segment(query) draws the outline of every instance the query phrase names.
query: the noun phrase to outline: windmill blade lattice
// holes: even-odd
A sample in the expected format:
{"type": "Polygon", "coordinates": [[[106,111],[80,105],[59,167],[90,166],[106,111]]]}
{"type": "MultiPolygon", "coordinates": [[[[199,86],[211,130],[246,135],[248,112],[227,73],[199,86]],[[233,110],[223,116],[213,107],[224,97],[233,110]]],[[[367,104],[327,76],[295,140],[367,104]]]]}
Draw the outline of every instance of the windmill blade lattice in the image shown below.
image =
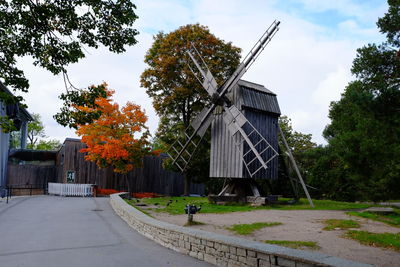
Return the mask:
{"type": "Polygon", "coordinates": [[[223,118],[232,137],[240,133],[241,141],[235,145],[240,151],[241,149],[242,160],[247,171],[252,178],[260,170],[268,168],[268,163],[279,154],[267,141],[243,114],[236,106],[224,107],[225,111],[223,118]]]}
{"type": "Polygon", "coordinates": [[[175,165],[179,168],[182,173],[187,169],[188,165],[199,145],[202,140],[203,136],[199,136],[195,134],[193,129],[189,126],[184,132],[182,136],[177,137],[174,142],[167,151],[167,153],[172,160],[175,165]],[[191,140],[188,143],[187,140],[191,140]]]}

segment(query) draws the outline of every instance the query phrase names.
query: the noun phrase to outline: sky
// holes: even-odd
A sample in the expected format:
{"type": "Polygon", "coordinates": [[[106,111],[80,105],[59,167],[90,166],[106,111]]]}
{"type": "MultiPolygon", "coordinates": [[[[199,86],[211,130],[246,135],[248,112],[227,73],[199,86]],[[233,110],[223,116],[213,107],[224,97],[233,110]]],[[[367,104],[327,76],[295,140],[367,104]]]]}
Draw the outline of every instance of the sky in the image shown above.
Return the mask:
{"type": "MultiPolygon", "coordinates": [[[[138,44],[128,48],[124,54],[113,54],[103,47],[96,50],[88,49],[86,57],[78,63],[68,66],[69,77],[75,87],[84,88],[90,85],[107,82],[110,88],[115,90],[114,100],[122,106],[128,101],[141,105],[148,116],[148,123],[151,133],[155,133],[159,120],[153,109],[151,100],[140,85],[140,75],[146,67],[144,60],[145,53],[151,47],[154,35],[161,31],[168,33],[183,25],[198,23],[207,26],[214,35],[241,48],[243,58],[274,20],[281,21],[280,29],[242,79],[261,84],[276,93],[282,114],[291,118],[294,130],[312,135],[313,141],[319,144],[327,143],[322,136],[323,129],[330,122],[328,115],[330,102],[339,100],[347,84],[353,79],[350,71],[352,62],[356,55],[356,49],[370,43],[378,43],[383,41],[384,37],[377,29],[376,22],[387,10],[387,3],[383,0],[250,0],[142,0],[134,2],[137,7],[136,12],[139,17],[134,26],[141,33],[137,36],[138,44]]],[[[40,113],[48,137],[62,142],[66,137],[77,137],[73,130],[61,126],[51,117],[61,109],[62,103],[57,97],[66,90],[62,76],[55,76],[38,67],[33,67],[31,58],[21,58],[18,63],[30,81],[29,93],[23,94],[30,113],[40,113]]]]}

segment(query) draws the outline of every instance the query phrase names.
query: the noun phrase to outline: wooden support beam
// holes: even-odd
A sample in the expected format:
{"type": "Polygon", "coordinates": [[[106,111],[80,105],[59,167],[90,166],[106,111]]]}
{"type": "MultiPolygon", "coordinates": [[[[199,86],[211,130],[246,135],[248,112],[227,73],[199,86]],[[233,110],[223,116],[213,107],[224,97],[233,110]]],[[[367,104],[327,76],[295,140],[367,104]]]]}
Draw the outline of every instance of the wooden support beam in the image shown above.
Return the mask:
{"type": "Polygon", "coordinates": [[[283,141],[288,153],[289,157],[290,160],[293,165],[297,175],[299,179],[304,191],[306,195],[310,205],[313,207],[315,207],[312,200],[310,196],[307,188],[301,175],[297,165],[290,148],[283,133],[282,129],[278,125],[280,135],[281,135],[283,141]]]}

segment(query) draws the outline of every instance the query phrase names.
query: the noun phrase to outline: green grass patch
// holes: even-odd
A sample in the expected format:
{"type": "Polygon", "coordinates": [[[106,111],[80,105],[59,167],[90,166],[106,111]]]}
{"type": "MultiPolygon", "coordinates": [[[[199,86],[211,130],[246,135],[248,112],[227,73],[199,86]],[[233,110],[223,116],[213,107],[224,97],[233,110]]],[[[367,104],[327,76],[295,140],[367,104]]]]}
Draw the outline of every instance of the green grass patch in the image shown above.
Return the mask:
{"type": "Polygon", "coordinates": [[[279,240],[266,240],[263,242],[270,244],[271,244],[288,247],[296,249],[306,248],[313,249],[320,249],[320,248],[317,244],[317,242],[311,241],[297,241],[279,240]]]}
{"type": "Polygon", "coordinates": [[[226,227],[226,229],[227,229],[241,235],[247,235],[251,234],[255,231],[266,227],[270,227],[280,225],[282,225],[282,223],[278,222],[255,222],[257,223],[247,224],[235,224],[230,227],[226,227]]]}
{"type": "Polygon", "coordinates": [[[399,227],[400,227],[400,210],[398,209],[394,209],[395,213],[394,214],[386,215],[381,215],[369,212],[357,212],[355,211],[347,212],[347,214],[352,216],[356,216],[369,219],[376,221],[382,222],[392,226],[399,227]]]}
{"type": "Polygon", "coordinates": [[[365,231],[361,231],[351,230],[353,231],[348,231],[345,236],[352,239],[356,240],[363,244],[365,244],[371,246],[389,248],[399,251],[400,251],[400,233],[395,234],[393,233],[373,233],[365,231]]]}
{"type": "Polygon", "coordinates": [[[353,220],[332,219],[331,219],[327,219],[329,220],[325,220],[324,222],[326,225],[327,226],[322,229],[325,230],[333,230],[337,228],[343,229],[358,228],[360,227],[360,224],[357,222],[353,220]]]}
{"type": "Polygon", "coordinates": [[[202,206],[201,213],[218,213],[241,212],[263,209],[295,210],[340,210],[363,209],[373,206],[368,204],[332,201],[330,200],[314,200],[315,208],[309,206],[307,199],[301,199],[298,203],[287,205],[287,199],[282,198],[279,203],[265,206],[253,207],[251,205],[232,203],[225,205],[218,205],[209,203],[207,197],[162,197],[160,198],[150,198],[140,199],[141,202],[149,205],[153,205],[157,204],[157,208],[153,211],[160,212],[166,212],[173,215],[184,214],[184,209],[187,204],[200,205],[202,206]]]}
{"type": "Polygon", "coordinates": [[[128,200],[129,199],[124,199],[127,203],[143,213],[150,217],[154,218],[154,217],[148,210],[150,209],[144,209],[138,206],[136,206],[134,205],[138,202],[134,199],[128,200]]]}

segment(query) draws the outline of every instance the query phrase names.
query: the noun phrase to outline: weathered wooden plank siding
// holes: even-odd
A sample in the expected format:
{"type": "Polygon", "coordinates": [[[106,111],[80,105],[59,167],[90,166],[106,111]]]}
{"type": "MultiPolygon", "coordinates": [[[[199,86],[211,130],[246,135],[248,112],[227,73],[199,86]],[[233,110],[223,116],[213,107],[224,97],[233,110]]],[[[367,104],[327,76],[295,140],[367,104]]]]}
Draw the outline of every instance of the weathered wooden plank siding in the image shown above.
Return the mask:
{"type": "Polygon", "coordinates": [[[45,188],[48,182],[55,182],[56,176],[56,167],[54,166],[25,165],[16,165],[8,164],[8,170],[7,174],[8,178],[8,183],[7,181],[8,186],[17,186],[34,185],[37,187],[41,187],[45,188]]]}
{"type": "MultiPolygon", "coordinates": [[[[244,109],[244,113],[246,117],[253,125],[264,137],[271,146],[278,152],[278,116],[268,115],[255,110],[244,109]]],[[[266,179],[276,179],[278,176],[278,155],[267,164],[268,169],[262,169],[256,173],[253,178],[266,179]]],[[[261,155],[264,160],[271,158],[274,154],[273,155],[273,150],[269,149],[261,155]]],[[[250,165],[252,170],[258,169],[260,163],[256,160],[250,165]]],[[[243,173],[243,177],[247,178],[251,178],[247,171],[244,168],[243,173]]],[[[246,142],[243,149],[244,154],[250,149],[246,142]]],[[[249,155],[253,153],[249,153],[249,154],[245,160],[249,162],[253,156],[249,155]]],[[[255,143],[259,140],[255,140],[253,136],[250,136],[250,139],[255,143]]],[[[262,144],[259,144],[261,150],[267,147],[262,144]]]]}
{"type": "MultiPolygon", "coordinates": [[[[143,168],[137,168],[127,174],[122,174],[114,173],[111,168],[103,169],[99,169],[95,163],[85,161],[84,154],[79,151],[86,146],[77,139],[67,139],[57,156],[57,182],[66,183],[67,171],[75,171],[75,183],[97,184],[100,188],[104,188],[120,190],[128,190],[126,179],[129,179],[132,192],[153,192],[168,195],[179,195],[183,194],[183,176],[179,173],[164,170],[162,166],[162,157],[150,156],[144,157],[143,168]]],[[[196,194],[204,194],[205,189],[204,185],[199,185],[193,184],[191,193],[196,194]]]]}
{"type": "Polygon", "coordinates": [[[243,169],[243,165],[241,164],[242,158],[242,151],[238,148],[236,144],[240,142],[240,137],[236,135],[232,137],[222,117],[222,114],[218,114],[212,123],[211,128],[210,172],[210,177],[221,178],[242,178],[243,169]]]}

